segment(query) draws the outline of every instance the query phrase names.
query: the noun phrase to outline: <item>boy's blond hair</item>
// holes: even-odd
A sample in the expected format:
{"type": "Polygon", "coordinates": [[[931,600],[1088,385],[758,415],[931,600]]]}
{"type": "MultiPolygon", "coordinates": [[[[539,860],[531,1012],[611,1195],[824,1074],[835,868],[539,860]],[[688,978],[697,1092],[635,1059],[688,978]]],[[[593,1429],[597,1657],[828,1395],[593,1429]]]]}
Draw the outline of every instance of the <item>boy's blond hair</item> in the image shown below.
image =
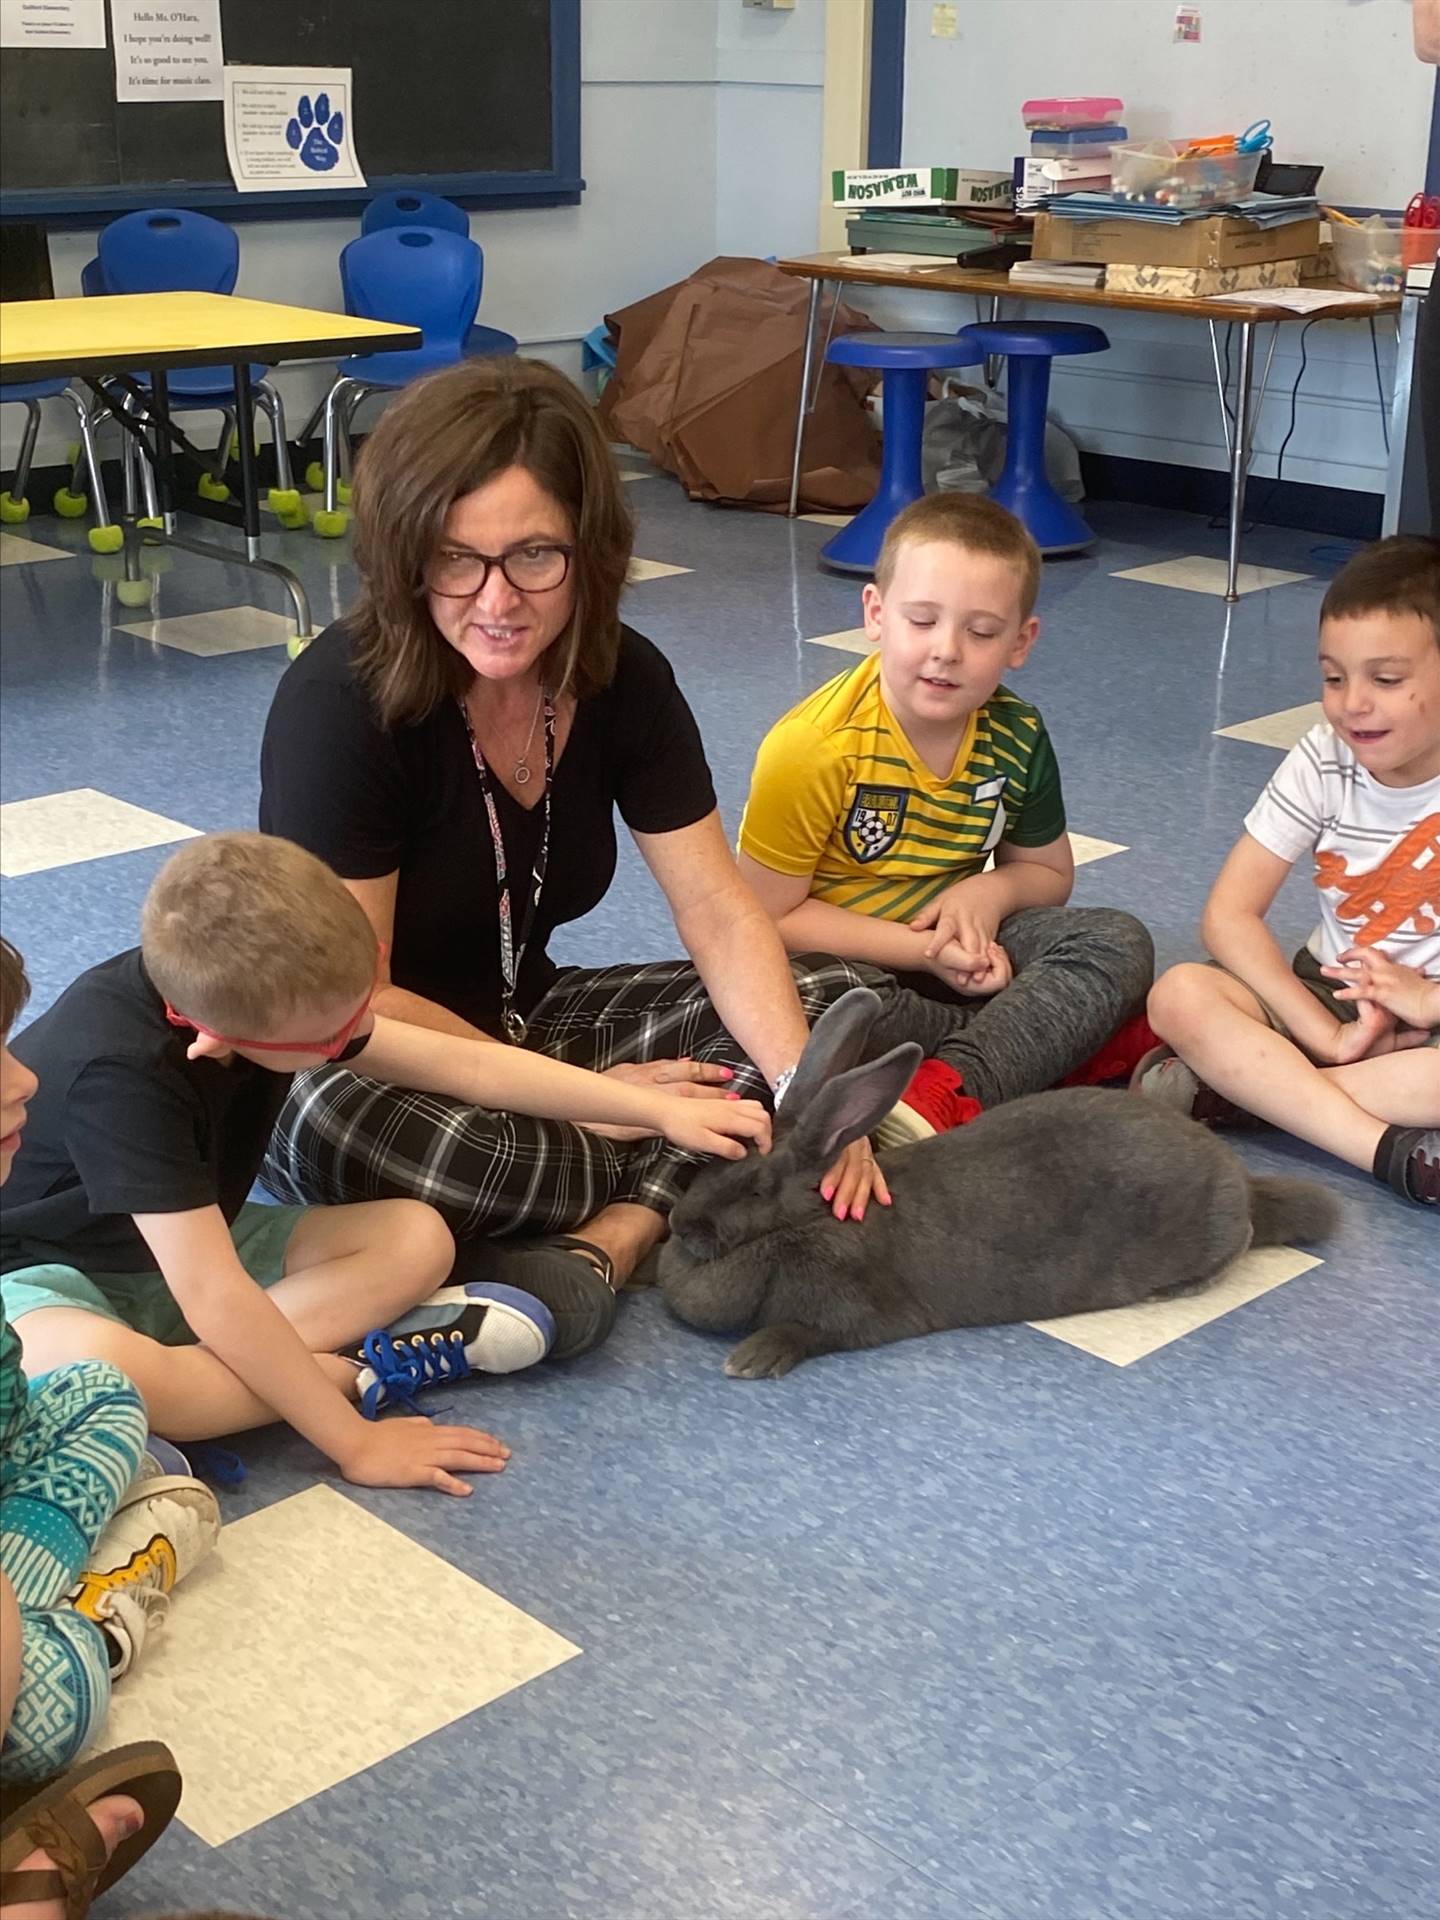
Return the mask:
{"type": "Polygon", "coordinates": [[[1019,578],[1022,621],[1030,617],[1038,596],[1042,563],[1038,546],[1021,522],[1004,507],[982,495],[943,492],[925,496],[901,512],[887,529],[875,570],[875,581],[882,593],[889,588],[901,548],[908,544],[949,543],[970,552],[990,555],[1013,564],[1019,578]]]}
{"type": "Polygon", "coordinates": [[[142,914],[142,955],[153,984],[176,1011],[200,1021],[218,1033],[264,1039],[301,1011],[358,1000],[374,980],[378,949],[375,932],[360,905],[328,866],[293,842],[254,832],[224,832],[189,841],[166,862],[149,890],[142,914]]]}

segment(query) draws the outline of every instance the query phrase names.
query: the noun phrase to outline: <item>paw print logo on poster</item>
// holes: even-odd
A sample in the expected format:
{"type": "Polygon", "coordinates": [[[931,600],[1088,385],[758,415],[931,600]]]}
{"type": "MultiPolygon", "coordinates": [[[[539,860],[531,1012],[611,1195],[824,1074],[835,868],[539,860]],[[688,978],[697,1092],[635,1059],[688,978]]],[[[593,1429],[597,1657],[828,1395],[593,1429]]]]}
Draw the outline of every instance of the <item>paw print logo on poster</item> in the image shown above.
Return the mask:
{"type": "Polygon", "coordinates": [[[341,110],[332,110],[329,95],[321,91],[312,102],[307,93],[299,97],[295,113],[286,126],[286,142],[298,154],[302,163],[313,172],[328,172],[336,166],[341,153],[344,137],[344,118],[341,110]]]}

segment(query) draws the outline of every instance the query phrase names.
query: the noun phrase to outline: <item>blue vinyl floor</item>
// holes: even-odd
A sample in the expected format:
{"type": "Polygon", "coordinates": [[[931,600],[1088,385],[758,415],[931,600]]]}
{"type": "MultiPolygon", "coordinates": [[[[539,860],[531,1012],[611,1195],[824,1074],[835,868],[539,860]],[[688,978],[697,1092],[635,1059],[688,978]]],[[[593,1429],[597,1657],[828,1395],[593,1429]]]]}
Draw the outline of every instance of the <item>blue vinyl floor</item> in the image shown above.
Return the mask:
{"type": "MultiPolygon", "coordinates": [[[[1236,1143],[1255,1167],[1312,1172],[1346,1202],[1345,1225],[1320,1264],[1124,1366],[1025,1326],[962,1334],[813,1362],[778,1384],[726,1380],[722,1346],[670,1323],[653,1293],[626,1297],[611,1343],[577,1365],[455,1391],[446,1410],[500,1432],[515,1460],[468,1501],[346,1488],[292,1435],[252,1436],[202,1603],[234,1623],[197,1662],[178,1594],[168,1660],[195,1775],[222,1779],[235,1741],[259,1728],[276,1810],[221,1840],[200,1816],[175,1828],[98,1912],[124,1916],[211,1905],[297,1920],[1421,1920],[1440,1886],[1437,1510],[1440,1237],[1433,1217],[1290,1141],[1263,1132],[1236,1143]],[[492,1688],[473,1653],[446,1675],[446,1624],[423,1601],[456,1571],[579,1654],[492,1688]],[[381,1542],[379,1563],[298,1565],[266,1521],[329,1487],[339,1538],[381,1542]],[[286,1657],[314,1642],[314,1660],[342,1655],[345,1685],[300,1734],[281,1711],[286,1657]],[[450,1700],[416,1738],[401,1711],[431,1693],[450,1700]],[[409,1570],[402,1603],[384,1579],[386,1540],[409,1570]],[[335,1748],[329,1783],[317,1788],[305,1768],[335,1748]]],[[[1191,954],[1208,881],[1318,690],[1313,641],[1323,588],[1344,553],[1306,535],[1259,528],[1245,558],[1287,576],[1227,608],[1215,594],[1117,574],[1222,552],[1223,536],[1192,516],[1098,504],[1093,553],[1046,569],[1042,640],[1016,685],[1044,711],[1060,758],[1072,830],[1119,849],[1080,867],[1075,900],[1129,907],[1153,927],[1162,965],[1191,954]],[[1271,717],[1272,744],[1218,732],[1271,717]]],[[[1,799],[8,804],[87,790],[121,803],[120,850],[95,852],[89,803],[70,809],[3,889],[5,931],[27,955],[39,1010],[80,969],[133,942],[144,888],[180,834],[254,822],[258,738],[284,642],[228,652],[226,610],[256,602],[250,576],[177,555],[145,612],[118,606],[106,565],[74,553],[4,567],[1,799]],[[208,657],[123,626],[214,614],[208,657]]],[[[732,830],[758,739],[777,714],[855,657],[817,640],[859,627],[858,584],[817,571],[826,526],[702,508],[653,475],[628,486],[644,558],[687,570],[634,585],[627,617],[668,652],[700,721],[732,830]]],[[[559,957],[591,963],[676,953],[664,905],[632,851],[606,904],[562,942],[559,957]]],[[[322,619],[351,598],[348,548],[297,532],[266,542],[303,572],[322,619]]],[[[1296,945],[1310,928],[1304,879],[1281,896],[1278,931],[1296,945]]],[[[73,550],[76,529],[37,518],[26,539],[73,550]]]]}

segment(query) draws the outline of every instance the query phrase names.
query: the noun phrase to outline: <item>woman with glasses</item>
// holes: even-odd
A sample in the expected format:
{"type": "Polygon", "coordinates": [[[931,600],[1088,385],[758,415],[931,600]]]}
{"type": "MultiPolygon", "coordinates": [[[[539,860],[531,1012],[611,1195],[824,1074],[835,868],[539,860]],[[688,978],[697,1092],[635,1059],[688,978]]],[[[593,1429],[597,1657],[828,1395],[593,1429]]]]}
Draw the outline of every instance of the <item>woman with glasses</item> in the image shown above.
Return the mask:
{"type": "MultiPolygon", "coordinates": [[[[587,402],[563,375],[539,363],[499,359],[470,362],[415,385],[388,410],[363,449],[356,478],[356,558],[363,584],[356,611],[321,635],[284,675],[269,717],[263,751],[261,825],[325,858],[359,899],[389,951],[376,1011],[448,1033],[526,1047],[584,1066],[713,1098],[783,1090],[816,1014],[860,977],[855,967],[823,956],[793,962],[739,873],[725,837],[696,723],[663,653],[619,619],[633,530],[610,450],[587,402]],[[666,898],[687,960],[589,970],[559,968],[546,952],[552,933],[600,905],[615,876],[617,812],[666,898]]],[[[265,1179],[275,1194],[307,1203],[408,1194],[434,1203],[458,1235],[501,1236],[487,1276],[552,1296],[561,1278],[609,1297],[656,1243],[695,1160],[662,1141],[495,1112],[377,1084],[337,1063],[299,1078],[275,1133],[265,1179]]],[[[828,1175],[823,1190],[841,1218],[889,1197],[863,1140],[828,1175]]],[[[895,1011],[912,999],[876,974],[895,1011]]],[[[906,1027],[938,1017],[917,1002],[906,1027]]]]}

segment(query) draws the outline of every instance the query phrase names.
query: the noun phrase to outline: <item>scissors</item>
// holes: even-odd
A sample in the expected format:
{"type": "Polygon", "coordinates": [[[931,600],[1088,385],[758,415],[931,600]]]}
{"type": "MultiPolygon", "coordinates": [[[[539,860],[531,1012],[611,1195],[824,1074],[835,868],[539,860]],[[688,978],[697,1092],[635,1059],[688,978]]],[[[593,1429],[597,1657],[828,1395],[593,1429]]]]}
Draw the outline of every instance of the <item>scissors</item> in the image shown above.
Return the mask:
{"type": "Polygon", "coordinates": [[[1236,140],[1236,151],[1245,154],[1265,152],[1273,146],[1270,119],[1266,118],[1255,122],[1236,140]]]}
{"type": "Polygon", "coordinates": [[[1440,195],[1427,195],[1417,192],[1408,203],[1403,221],[1404,228],[1433,230],[1440,227],[1440,195]]]}

